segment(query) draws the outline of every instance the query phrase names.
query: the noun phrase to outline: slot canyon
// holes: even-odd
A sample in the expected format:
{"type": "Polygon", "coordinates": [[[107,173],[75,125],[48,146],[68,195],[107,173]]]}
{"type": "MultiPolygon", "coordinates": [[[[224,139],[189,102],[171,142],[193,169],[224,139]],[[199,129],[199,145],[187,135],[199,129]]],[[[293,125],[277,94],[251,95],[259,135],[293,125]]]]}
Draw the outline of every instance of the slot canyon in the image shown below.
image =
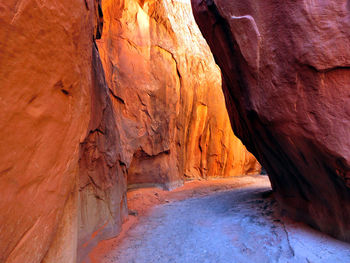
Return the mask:
{"type": "Polygon", "coordinates": [[[35,0],[10,0],[0,2],[0,124],[0,263],[126,263],[175,262],[179,263],[268,262],[295,263],[350,262],[350,2],[346,0],[284,0],[35,0]]]}

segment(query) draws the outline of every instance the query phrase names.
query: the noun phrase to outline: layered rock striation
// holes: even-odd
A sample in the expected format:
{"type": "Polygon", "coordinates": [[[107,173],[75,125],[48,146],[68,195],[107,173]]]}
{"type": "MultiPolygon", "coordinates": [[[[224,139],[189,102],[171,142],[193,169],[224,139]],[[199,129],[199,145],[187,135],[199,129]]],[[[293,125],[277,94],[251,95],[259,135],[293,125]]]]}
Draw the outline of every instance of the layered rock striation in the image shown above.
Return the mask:
{"type": "Polygon", "coordinates": [[[350,17],[348,1],[262,1],[192,0],[195,17],[222,71],[226,101],[234,131],[267,170],[275,193],[281,204],[294,216],[330,234],[345,240],[350,241],[350,186],[349,182],[350,170],[350,40],[350,17]]]}

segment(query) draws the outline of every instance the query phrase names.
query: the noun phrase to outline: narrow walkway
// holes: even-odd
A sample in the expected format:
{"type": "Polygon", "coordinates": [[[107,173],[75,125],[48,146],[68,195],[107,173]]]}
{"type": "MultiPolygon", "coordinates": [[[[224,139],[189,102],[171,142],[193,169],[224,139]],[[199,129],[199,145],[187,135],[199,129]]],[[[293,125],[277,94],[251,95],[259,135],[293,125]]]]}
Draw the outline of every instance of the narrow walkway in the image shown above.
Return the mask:
{"type": "Polygon", "coordinates": [[[99,261],[105,263],[228,263],[266,263],[270,262],[291,263],[333,263],[350,262],[350,245],[322,234],[302,224],[277,216],[275,200],[268,196],[269,185],[267,177],[261,177],[252,184],[241,188],[212,193],[208,195],[160,205],[151,210],[147,216],[141,218],[137,224],[129,230],[119,244],[106,254],[99,261]]]}

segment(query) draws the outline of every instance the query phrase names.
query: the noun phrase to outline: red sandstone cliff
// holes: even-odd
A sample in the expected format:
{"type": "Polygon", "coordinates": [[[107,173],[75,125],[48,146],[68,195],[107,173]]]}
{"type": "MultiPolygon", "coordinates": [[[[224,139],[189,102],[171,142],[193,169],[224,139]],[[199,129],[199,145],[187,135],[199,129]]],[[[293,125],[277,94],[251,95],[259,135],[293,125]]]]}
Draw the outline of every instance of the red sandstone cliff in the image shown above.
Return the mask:
{"type": "Polygon", "coordinates": [[[190,178],[201,178],[238,175],[257,172],[260,168],[254,157],[248,152],[232,132],[225,106],[221,86],[220,72],[215,63],[207,45],[194,21],[189,1],[129,1],[107,0],[102,3],[105,23],[102,38],[98,43],[105,71],[106,77],[117,118],[117,128],[121,135],[121,143],[125,151],[122,160],[128,168],[128,184],[155,183],[171,188],[182,183],[182,174],[190,178]]]}
{"type": "Polygon", "coordinates": [[[137,183],[140,178],[172,188],[182,182],[184,173],[189,177],[225,176],[258,171],[260,166],[231,132],[220,86],[220,74],[205,43],[193,21],[189,4],[176,2],[148,3],[105,1],[103,8],[100,1],[39,1],[30,0],[0,2],[0,67],[1,137],[0,154],[0,262],[79,262],[98,241],[117,235],[127,210],[126,203],[127,175],[137,183]],[[104,40],[99,44],[106,73],[106,79],[95,41],[102,36],[104,40]],[[122,24],[117,26],[110,22],[115,20],[122,24]],[[102,16],[102,9],[106,11],[105,20],[102,16]]]}
{"type": "Polygon", "coordinates": [[[1,1],[0,6],[0,75],[1,83],[0,94],[1,102],[0,121],[1,125],[0,164],[0,262],[75,262],[77,231],[76,215],[79,144],[85,136],[90,116],[90,98],[93,39],[95,22],[94,1],[88,0],[85,5],[80,1],[73,0],[49,1],[30,1],[1,1]]]}
{"type": "Polygon", "coordinates": [[[350,170],[350,33],[350,17],[348,1],[265,1],[192,0],[195,17],[214,54],[217,63],[221,67],[225,83],[224,92],[234,130],[267,170],[277,197],[282,205],[294,216],[328,233],[346,240],[350,241],[350,186],[349,182],[350,170]]]}

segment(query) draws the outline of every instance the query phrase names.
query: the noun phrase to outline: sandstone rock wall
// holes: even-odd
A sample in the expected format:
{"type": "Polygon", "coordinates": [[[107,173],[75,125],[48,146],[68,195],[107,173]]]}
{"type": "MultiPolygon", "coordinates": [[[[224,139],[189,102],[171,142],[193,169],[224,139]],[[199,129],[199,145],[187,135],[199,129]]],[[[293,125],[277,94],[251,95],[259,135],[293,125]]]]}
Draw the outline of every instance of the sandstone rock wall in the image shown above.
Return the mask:
{"type": "Polygon", "coordinates": [[[76,216],[77,196],[76,185],[78,173],[79,143],[84,137],[87,129],[90,111],[91,64],[94,15],[93,8],[94,2],[90,0],[84,4],[78,0],[44,1],[1,1],[0,6],[0,77],[1,81],[0,96],[1,109],[0,113],[1,137],[0,151],[1,155],[0,168],[0,262],[75,262],[77,227],[76,216]]]}
{"type": "Polygon", "coordinates": [[[220,72],[215,63],[207,45],[194,21],[189,1],[142,1],[104,0],[103,5],[105,27],[101,40],[98,42],[110,92],[117,118],[117,125],[124,151],[123,161],[128,168],[128,185],[149,184],[159,184],[169,189],[181,184],[183,174],[189,178],[201,178],[238,175],[259,171],[260,167],[254,158],[233,134],[224,104],[224,99],[220,88],[221,82],[220,72]]]}
{"type": "Polygon", "coordinates": [[[116,235],[126,214],[126,201],[124,197],[126,189],[126,179],[123,174],[124,165],[119,162],[121,149],[118,144],[118,134],[114,131],[115,119],[104,78],[104,74],[97,50],[92,41],[102,34],[102,19],[99,1],[61,1],[57,2],[19,1],[10,1],[0,4],[0,38],[1,52],[0,78],[2,82],[0,92],[2,110],[0,114],[2,142],[0,146],[1,159],[0,164],[1,168],[0,185],[1,189],[0,210],[0,262],[79,262],[96,242],[116,235]]]}
{"type": "Polygon", "coordinates": [[[81,145],[80,154],[79,170],[78,221],[78,235],[77,262],[81,262],[92,248],[100,241],[106,239],[114,237],[119,233],[123,221],[127,216],[126,193],[126,169],[124,164],[120,162],[120,157],[123,150],[121,147],[118,131],[116,129],[115,116],[104,77],[104,73],[97,49],[94,45],[93,49],[92,72],[91,114],[87,137],[81,145]]]}
{"type": "Polygon", "coordinates": [[[338,1],[265,1],[192,0],[195,17],[214,54],[217,63],[221,67],[225,82],[224,89],[227,104],[234,130],[267,170],[276,195],[283,207],[296,217],[328,233],[346,240],[350,241],[350,190],[349,186],[350,164],[350,71],[350,23],[349,2],[344,0],[338,1]]]}
{"type": "Polygon", "coordinates": [[[225,176],[255,171],[259,165],[232,134],[220,91],[220,74],[191,16],[189,3],[163,1],[141,2],[103,1],[106,14],[103,20],[100,0],[77,1],[73,0],[46,1],[28,0],[0,2],[0,101],[1,105],[0,118],[2,142],[0,146],[0,262],[50,262],[61,263],[80,262],[98,241],[117,235],[127,211],[125,196],[127,175],[136,183],[158,183],[170,189],[182,183],[184,173],[190,177],[225,176]],[[103,35],[99,50],[94,42],[103,35]],[[100,51],[103,58],[103,70],[99,55],[100,51]]]}

